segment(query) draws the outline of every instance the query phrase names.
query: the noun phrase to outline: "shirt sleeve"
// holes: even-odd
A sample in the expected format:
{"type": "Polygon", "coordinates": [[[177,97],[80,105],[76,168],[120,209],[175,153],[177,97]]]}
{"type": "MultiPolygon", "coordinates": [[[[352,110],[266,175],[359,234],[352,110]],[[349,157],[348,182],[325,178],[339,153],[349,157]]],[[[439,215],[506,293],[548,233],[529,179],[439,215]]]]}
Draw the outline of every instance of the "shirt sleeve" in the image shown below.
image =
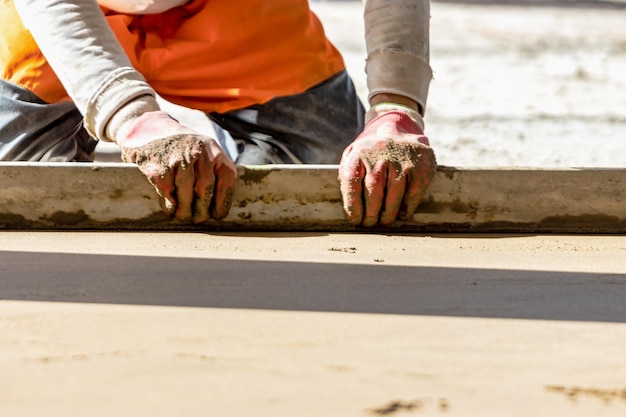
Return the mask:
{"type": "Polygon", "coordinates": [[[15,6],[25,26],[31,33],[45,57],[79,110],[84,117],[85,126],[91,135],[100,139],[104,137],[106,125],[112,116],[121,108],[136,98],[145,95],[155,95],[154,91],[148,84],[140,73],[133,68],[123,49],[110,28],[96,0],[15,0],[15,6]]]}
{"type": "Polygon", "coordinates": [[[366,0],[364,11],[365,37],[367,52],[366,69],[369,98],[378,93],[392,93],[411,98],[418,103],[421,109],[425,110],[429,87],[432,76],[432,72],[429,62],[429,36],[430,4],[429,0],[366,0]]]}
{"type": "Polygon", "coordinates": [[[98,0],[98,4],[109,9],[120,13],[129,14],[157,14],[182,5],[188,2],[190,0],[98,0]]]}

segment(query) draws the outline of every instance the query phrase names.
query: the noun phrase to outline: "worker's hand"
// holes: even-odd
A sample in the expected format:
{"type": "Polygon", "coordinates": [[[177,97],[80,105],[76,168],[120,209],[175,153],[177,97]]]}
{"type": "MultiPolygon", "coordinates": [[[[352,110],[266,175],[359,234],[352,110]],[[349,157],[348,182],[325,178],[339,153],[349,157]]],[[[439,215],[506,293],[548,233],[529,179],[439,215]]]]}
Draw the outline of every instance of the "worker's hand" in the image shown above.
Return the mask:
{"type": "Polygon", "coordinates": [[[231,205],[236,175],[236,167],[215,140],[200,134],[182,125],[162,111],[150,111],[130,120],[115,139],[122,151],[122,159],[126,162],[135,163],[156,189],[164,212],[179,221],[199,223],[207,221],[210,217],[218,220],[227,216],[231,205]]]}
{"type": "Polygon", "coordinates": [[[414,118],[409,109],[394,109],[392,105],[388,111],[379,111],[375,117],[367,123],[364,130],[343,153],[339,168],[339,178],[345,211],[348,219],[353,224],[366,226],[389,225],[397,218],[411,218],[425,193],[436,171],[436,160],[429,142],[416,118],[422,119],[415,111],[414,118]]]}

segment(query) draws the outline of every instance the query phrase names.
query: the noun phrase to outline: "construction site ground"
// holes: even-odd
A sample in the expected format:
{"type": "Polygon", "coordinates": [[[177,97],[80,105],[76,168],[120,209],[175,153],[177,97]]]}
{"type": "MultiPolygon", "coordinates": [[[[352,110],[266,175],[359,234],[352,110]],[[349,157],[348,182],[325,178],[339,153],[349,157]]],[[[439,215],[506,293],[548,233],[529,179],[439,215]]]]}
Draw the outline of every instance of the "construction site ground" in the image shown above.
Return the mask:
{"type": "Polygon", "coordinates": [[[5,231],[0,233],[0,370],[0,416],[159,416],[207,414],[225,416],[402,416],[414,415],[489,416],[624,416],[626,407],[626,236],[440,235],[403,235],[296,233],[134,233],[5,231]]]}

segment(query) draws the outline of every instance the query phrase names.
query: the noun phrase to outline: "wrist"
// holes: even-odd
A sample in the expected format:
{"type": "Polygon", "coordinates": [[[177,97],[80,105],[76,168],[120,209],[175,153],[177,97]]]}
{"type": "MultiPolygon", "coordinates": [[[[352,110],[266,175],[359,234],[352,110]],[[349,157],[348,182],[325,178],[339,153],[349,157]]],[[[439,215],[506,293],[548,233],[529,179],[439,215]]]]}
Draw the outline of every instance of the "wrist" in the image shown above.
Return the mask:
{"type": "Polygon", "coordinates": [[[424,122],[422,117],[419,112],[412,108],[411,107],[393,102],[379,102],[372,105],[365,115],[365,125],[369,124],[375,118],[389,112],[400,112],[406,114],[411,120],[415,122],[422,132],[424,131],[424,122]]]}
{"type": "Polygon", "coordinates": [[[371,106],[381,103],[393,103],[403,105],[410,108],[423,114],[424,113],[420,111],[420,107],[416,101],[409,97],[397,94],[391,93],[376,93],[370,97],[369,102],[371,106]]]}
{"type": "Polygon", "coordinates": [[[130,129],[136,119],[143,114],[161,110],[155,98],[150,95],[144,95],[133,100],[118,110],[111,118],[105,128],[105,136],[104,140],[113,141],[119,145],[123,138],[127,137],[130,129]]]}

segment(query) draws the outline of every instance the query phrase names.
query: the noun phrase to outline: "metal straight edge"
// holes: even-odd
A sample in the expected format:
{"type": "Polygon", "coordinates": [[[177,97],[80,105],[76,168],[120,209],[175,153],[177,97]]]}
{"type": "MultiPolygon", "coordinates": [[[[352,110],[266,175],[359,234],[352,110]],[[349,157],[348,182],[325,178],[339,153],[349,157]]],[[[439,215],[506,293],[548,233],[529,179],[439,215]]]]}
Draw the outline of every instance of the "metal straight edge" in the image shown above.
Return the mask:
{"type": "Polygon", "coordinates": [[[413,233],[436,232],[491,232],[626,233],[626,169],[598,169],[468,168],[440,167],[430,188],[418,210],[411,219],[396,222],[389,228],[364,229],[352,226],[345,220],[337,178],[337,165],[276,165],[240,167],[232,209],[227,219],[199,225],[183,224],[172,221],[162,213],[155,191],[134,165],[118,163],[36,163],[13,162],[0,164],[0,229],[181,230],[347,231],[370,230],[413,233]]]}

